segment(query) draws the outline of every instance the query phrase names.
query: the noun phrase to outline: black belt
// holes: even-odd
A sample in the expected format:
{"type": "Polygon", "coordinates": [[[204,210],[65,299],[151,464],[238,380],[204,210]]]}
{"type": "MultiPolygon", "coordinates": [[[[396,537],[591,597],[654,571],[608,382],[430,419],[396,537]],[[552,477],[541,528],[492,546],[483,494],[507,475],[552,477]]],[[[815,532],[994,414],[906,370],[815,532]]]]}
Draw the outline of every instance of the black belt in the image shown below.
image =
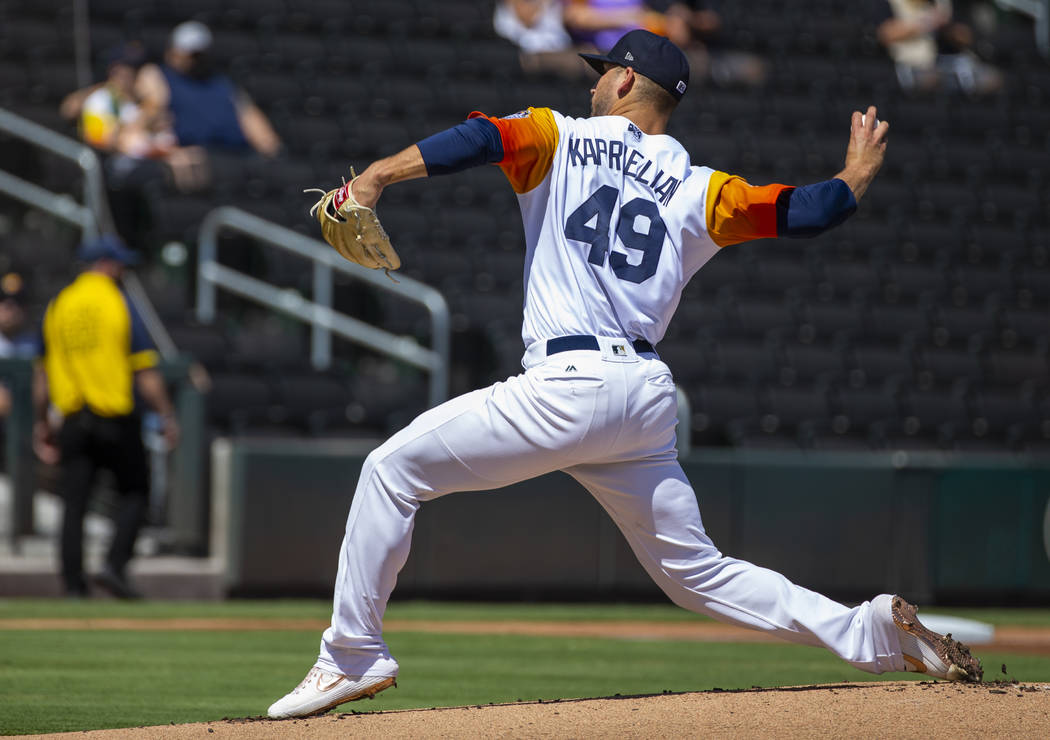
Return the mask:
{"type": "MultiPolygon", "coordinates": [[[[546,340],[546,352],[548,356],[562,352],[576,350],[599,350],[600,346],[596,337],[591,335],[571,335],[546,340]]],[[[654,347],[646,340],[638,339],[631,342],[636,353],[655,353],[654,347]]]]}

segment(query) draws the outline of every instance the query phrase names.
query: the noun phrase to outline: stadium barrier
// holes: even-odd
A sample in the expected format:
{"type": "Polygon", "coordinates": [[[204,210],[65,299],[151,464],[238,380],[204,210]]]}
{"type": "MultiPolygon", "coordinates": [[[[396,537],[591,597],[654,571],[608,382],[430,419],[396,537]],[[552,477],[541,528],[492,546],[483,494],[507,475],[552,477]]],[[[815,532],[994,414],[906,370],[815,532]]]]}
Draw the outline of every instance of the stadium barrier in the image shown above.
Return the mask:
{"type": "MultiPolygon", "coordinates": [[[[695,450],[681,461],[695,487],[707,531],[723,553],[774,568],[799,583],[845,601],[857,601],[887,590],[928,603],[1044,603],[1050,595],[1050,508],[1050,461],[993,455],[954,456],[934,453],[782,453],[736,450],[695,450]]],[[[463,492],[425,503],[417,516],[412,552],[398,580],[396,596],[499,598],[661,598],[610,519],[582,488],[565,474],[555,473],[493,492],[463,492]]],[[[224,439],[213,445],[213,552],[227,560],[226,587],[231,595],[329,595],[334,581],[338,551],[351,498],[364,458],[379,441],[224,439]]]]}

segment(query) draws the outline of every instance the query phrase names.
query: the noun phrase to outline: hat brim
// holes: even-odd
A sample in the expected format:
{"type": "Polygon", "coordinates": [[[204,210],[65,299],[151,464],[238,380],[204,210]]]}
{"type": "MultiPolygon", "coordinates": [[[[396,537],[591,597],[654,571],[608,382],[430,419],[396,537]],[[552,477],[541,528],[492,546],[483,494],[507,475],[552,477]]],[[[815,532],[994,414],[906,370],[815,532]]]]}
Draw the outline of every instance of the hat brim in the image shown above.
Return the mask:
{"type": "Polygon", "coordinates": [[[135,266],[139,264],[141,260],[140,254],[136,251],[125,247],[115,247],[111,245],[104,249],[83,249],[77,252],[77,258],[82,262],[90,264],[102,260],[106,260],[113,261],[125,266],[135,266]]]}
{"type": "Polygon", "coordinates": [[[141,257],[137,252],[130,250],[123,250],[117,261],[121,262],[124,266],[137,266],[141,261],[141,257]]]}
{"type": "Polygon", "coordinates": [[[604,64],[614,64],[618,66],[623,66],[620,62],[610,58],[606,55],[596,54],[579,53],[579,56],[587,62],[599,75],[604,74],[605,71],[603,67],[604,64]]]}

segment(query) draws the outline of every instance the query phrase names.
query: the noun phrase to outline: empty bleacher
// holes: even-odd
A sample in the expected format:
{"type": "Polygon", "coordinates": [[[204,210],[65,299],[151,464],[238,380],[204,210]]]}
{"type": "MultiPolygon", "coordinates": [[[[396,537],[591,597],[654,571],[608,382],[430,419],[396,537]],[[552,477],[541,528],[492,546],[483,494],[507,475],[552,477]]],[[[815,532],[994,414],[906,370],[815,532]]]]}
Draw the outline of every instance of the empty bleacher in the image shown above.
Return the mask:
{"type": "MultiPolygon", "coordinates": [[[[722,5],[732,45],[763,55],[772,73],[762,90],[694,85],[670,125],[698,162],[743,175],[753,183],[815,181],[832,176],[842,164],[849,112],[873,102],[892,127],[887,163],[851,221],[819,239],[766,241],[727,249],[706,266],[688,287],[661,351],[693,405],[693,439],[700,444],[816,449],[1050,450],[1050,65],[1037,54],[1029,21],[1004,14],[990,48],[1009,81],[1004,92],[983,100],[947,95],[912,97],[898,90],[892,64],[848,2],[758,0],[722,5]]],[[[571,115],[587,114],[587,84],[520,73],[516,50],[493,34],[489,4],[392,0],[352,9],[337,0],[188,1],[94,0],[89,4],[93,60],[118,41],[140,39],[156,59],[172,26],[192,16],[213,26],[219,61],[271,117],[287,148],[276,161],[242,163],[205,193],[155,200],[147,284],[166,297],[162,312],[178,344],[213,372],[209,418],[218,433],[386,434],[424,406],[423,377],[353,347],[336,347],[338,373],[311,374],[302,329],[262,318],[231,298],[224,303],[222,324],[205,328],[191,322],[192,262],[180,271],[161,258],[161,246],[173,240],[192,245],[201,216],[215,205],[231,203],[305,233],[314,233],[302,187],[330,185],[349,170],[461,120],[472,109],[509,114],[528,105],[548,105],[571,115]]],[[[444,290],[454,312],[454,393],[504,377],[518,369],[523,242],[515,200],[497,168],[482,168],[432,184],[408,183],[386,194],[380,212],[404,258],[405,273],[444,290]]],[[[70,4],[53,0],[0,0],[0,104],[71,136],[76,130],[56,114],[60,98],[76,86],[70,4]]],[[[6,259],[33,273],[39,303],[66,271],[75,235],[46,225],[24,209],[2,204],[6,259]]],[[[337,307],[402,333],[426,337],[425,317],[353,284],[337,287],[337,307]]],[[[238,239],[223,239],[224,260],[285,286],[307,290],[309,266],[267,255],[238,239]]],[[[70,173],[0,138],[1,165],[61,183],[70,173]]]]}

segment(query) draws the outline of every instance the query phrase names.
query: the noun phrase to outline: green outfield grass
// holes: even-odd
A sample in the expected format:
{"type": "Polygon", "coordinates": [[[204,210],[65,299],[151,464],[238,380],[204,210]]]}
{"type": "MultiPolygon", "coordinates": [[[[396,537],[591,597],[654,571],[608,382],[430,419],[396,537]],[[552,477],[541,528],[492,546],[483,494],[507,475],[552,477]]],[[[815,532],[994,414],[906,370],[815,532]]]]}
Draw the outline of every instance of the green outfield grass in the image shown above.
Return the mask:
{"type": "MultiPolygon", "coordinates": [[[[262,715],[271,702],[293,688],[313,662],[319,641],[318,631],[272,630],[245,632],[160,631],[0,630],[0,733],[21,734],[189,722],[262,715]]],[[[581,697],[589,697],[834,682],[876,680],[820,650],[784,644],[753,645],[481,635],[445,635],[406,631],[387,633],[387,641],[402,665],[398,688],[383,692],[377,699],[344,706],[343,711],[365,711],[581,697]]],[[[61,617],[104,618],[175,618],[327,619],[330,607],[323,601],[188,603],[87,601],[80,603],[32,600],[0,600],[0,619],[61,617]]],[[[394,602],[388,612],[389,619],[452,620],[476,619],[577,620],[622,619],[684,621],[701,619],[674,607],[655,605],[483,605],[394,602]]],[[[1000,665],[1006,663],[1009,676],[1022,681],[1050,681],[1050,657],[995,654],[979,651],[990,679],[1001,678],[1000,665]]],[[[1050,625],[1050,611],[1002,610],[982,612],[950,610],[952,614],[983,619],[1001,625],[1050,625]]],[[[900,680],[905,674],[889,674],[886,678],[900,680]]]]}

